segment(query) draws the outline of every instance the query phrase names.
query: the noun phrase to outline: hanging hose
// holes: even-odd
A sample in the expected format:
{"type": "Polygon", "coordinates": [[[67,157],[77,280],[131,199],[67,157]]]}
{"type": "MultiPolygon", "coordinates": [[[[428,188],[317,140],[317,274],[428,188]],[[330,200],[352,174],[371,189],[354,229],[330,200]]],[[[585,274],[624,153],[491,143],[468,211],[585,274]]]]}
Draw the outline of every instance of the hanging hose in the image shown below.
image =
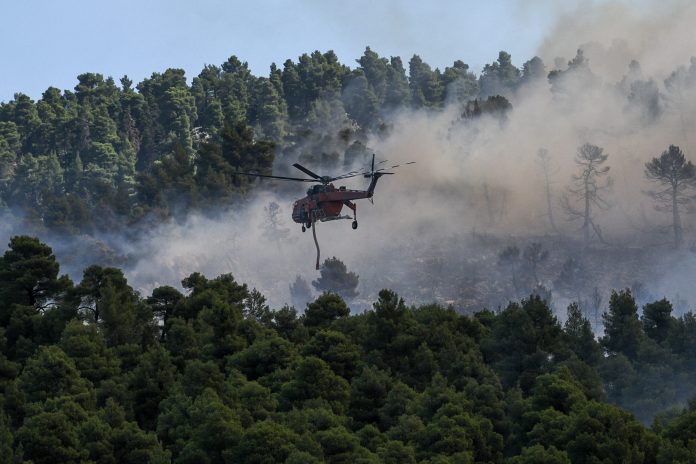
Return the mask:
{"type": "Polygon", "coordinates": [[[313,218],[312,220],[312,231],[317,251],[316,270],[320,270],[320,250],[317,239],[316,234],[316,223],[313,218]]]}

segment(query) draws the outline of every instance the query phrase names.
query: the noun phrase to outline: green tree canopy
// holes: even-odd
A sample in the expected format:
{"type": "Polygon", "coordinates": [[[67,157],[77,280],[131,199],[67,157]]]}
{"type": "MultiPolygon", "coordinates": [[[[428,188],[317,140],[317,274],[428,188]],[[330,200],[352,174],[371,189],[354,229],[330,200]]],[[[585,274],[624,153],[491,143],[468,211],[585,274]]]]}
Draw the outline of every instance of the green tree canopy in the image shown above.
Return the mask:
{"type": "Polygon", "coordinates": [[[320,277],[311,283],[319,292],[326,292],[328,291],[336,293],[346,300],[351,301],[359,294],[356,290],[360,276],[352,272],[348,271],[346,265],[336,257],[332,257],[325,260],[320,269],[320,277]]]}

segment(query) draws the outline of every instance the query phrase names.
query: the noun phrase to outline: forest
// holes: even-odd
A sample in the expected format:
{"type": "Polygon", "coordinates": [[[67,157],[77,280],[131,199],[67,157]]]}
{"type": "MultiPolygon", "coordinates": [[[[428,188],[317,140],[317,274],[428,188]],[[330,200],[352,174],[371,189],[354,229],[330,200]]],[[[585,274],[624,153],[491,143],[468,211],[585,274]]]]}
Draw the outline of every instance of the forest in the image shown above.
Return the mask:
{"type": "Polygon", "coordinates": [[[569,305],[563,326],[540,296],[533,295],[496,312],[483,310],[470,316],[436,304],[409,307],[396,292],[382,289],[371,310],[353,315],[340,294],[326,291],[300,311],[290,306],[270,310],[262,294],[226,274],[210,279],[196,272],[181,281],[183,292],[169,286],[156,287],[148,297],[140,297],[119,269],[94,265],[86,269],[79,284],[62,274],[51,248],[31,236],[15,236],[0,261],[0,405],[0,455],[6,463],[359,463],[686,463],[694,461],[696,399],[683,408],[663,409],[679,399],[679,387],[696,381],[696,317],[692,312],[675,319],[670,302],[664,299],[645,305],[641,318],[630,290],[613,291],[604,317],[605,335],[597,339],[576,303],[569,305]]]}
{"type": "Polygon", "coordinates": [[[403,107],[443,109],[447,98],[457,98],[474,118],[483,112],[504,113],[511,105],[496,92],[532,78],[531,70],[522,75],[510,62],[510,56],[502,51],[499,60],[478,80],[460,60],[442,73],[415,56],[409,61],[409,78],[400,57],[382,58],[368,48],[354,71],[340,63],[333,52],[304,54],[296,63],[288,59],[281,70],[272,64],[268,77],[254,77],[245,63],[233,56],[220,66],[208,65],[189,84],[182,69],[168,69],[134,85],[125,75],[118,86],[113,78],[94,73],[79,74],[74,91],[48,88],[37,102],[21,93],[0,106],[0,197],[3,206],[21,216],[29,226],[57,233],[74,234],[124,230],[141,221],[154,221],[196,209],[220,208],[236,201],[251,188],[249,179],[234,174],[247,171],[270,172],[275,157],[303,159],[311,164],[348,165],[368,152],[366,141],[369,134],[388,131],[388,113],[403,107]],[[495,94],[479,102],[477,98],[495,94]]]}
{"type": "Polygon", "coordinates": [[[168,69],[138,83],[94,73],[79,74],[74,90],[47,89],[37,101],[22,93],[0,104],[0,237],[8,243],[0,262],[0,455],[7,463],[313,463],[667,463],[696,461],[696,316],[691,310],[696,180],[690,131],[696,118],[696,61],[650,74],[638,61],[622,55],[623,70],[613,74],[601,66],[623,48],[579,48],[575,56],[546,64],[537,56],[517,68],[504,50],[476,76],[461,59],[440,71],[414,55],[405,65],[400,57],[384,58],[368,47],[352,69],[330,51],[304,54],[259,78],[235,55],[219,66],[209,64],[189,82],[182,69],[168,69]],[[307,278],[314,246],[286,227],[287,204],[303,193],[281,182],[259,182],[239,173],[286,174],[297,160],[319,172],[344,172],[363,166],[375,151],[380,158],[418,163],[383,182],[355,239],[333,227],[331,248],[320,272],[307,278]]]}
{"type": "MultiPolygon", "coordinates": [[[[542,285],[562,299],[561,312],[569,300],[590,299],[596,287],[605,302],[612,288],[645,288],[651,277],[640,270],[657,265],[663,273],[692,264],[670,262],[674,250],[694,248],[696,233],[692,202],[696,178],[689,156],[693,148],[689,134],[696,117],[696,63],[650,74],[636,60],[621,56],[627,67],[615,76],[599,65],[618,52],[587,47],[570,59],[547,64],[535,56],[518,69],[504,50],[477,77],[461,59],[442,70],[434,69],[415,54],[406,64],[398,57],[383,58],[367,47],[353,69],[339,62],[334,52],[313,52],[271,67],[268,76],[257,77],[234,55],[221,65],[208,65],[189,82],[182,69],[166,69],[135,85],[126,75],[118,82],[97,73],[81,73],[73,90],[47,89],[36,102],[22,92],[0,106],[0,234],[5,242],[15,234],[37,235],[53,246],[73,280],[91,263],[124,267],[136,280],[137,287],[151,289],[153,279],[175,285],[191,271],[246,273],[279,306],[288,301],[287,286],[297,274],[309,279],[296,265],[312,249],[296,245],[287,225],[290,203],[303,192],[281,182],[259,182],[238,172],[290,175],[295,161],[319,172],[337,174],[365,166],[372,153],[392,161],[416,161],[417,169],[404,169],[379,185],[376,208],[360,209],[374,216],[362,256],[347,245],[354,240],[333,227],[336,245],[327,253],[346,259],[364,275],[362,295],[374,298],[382,287],[395,288],[416,303],[449,302],[467,310],[499,306],[542,285]],[[386,281],[381,270],[366,264],[372,256],[383,262],[399,238],[414,255],[396,266],[407,271],[386,281]],[[277,274],[249,271],[267,246],[248,237],[260,235],[280,251],[277,274]],[[514,274],[522,272],[525,248],[537,243],[552,252],[544,262],[535,263],[532,283],[514,274]],[[636,271],[617,280],[602,260],[608,250],[623,250],[620,260],[636,271]],[[214,228],[217,253],[206,248],[200,237],[214,228]],[[493,262],[489,259],[511,247],[521,253],[493,262]],[[223,256],[229,268],[209,264],[223,256]],[[448,277],[454,273],[465,276],[466,284],[448,277]],[[443,261],[441,256],[456,256],[458,264],[443,261]],[[387,226],[394,222],[401,226],[397,235],[387,226]],[[179,257],[194,242],[199,249],[179,257]],[[175,251],[165,247],[177,240],[182,241],[175,251]],[[585,54],[595,55],[596,71],[585,54]]],[[[688,285],[676,289],[667,282],[652,282],[648,290],[680,302],[696,298],[688,285]]]]}

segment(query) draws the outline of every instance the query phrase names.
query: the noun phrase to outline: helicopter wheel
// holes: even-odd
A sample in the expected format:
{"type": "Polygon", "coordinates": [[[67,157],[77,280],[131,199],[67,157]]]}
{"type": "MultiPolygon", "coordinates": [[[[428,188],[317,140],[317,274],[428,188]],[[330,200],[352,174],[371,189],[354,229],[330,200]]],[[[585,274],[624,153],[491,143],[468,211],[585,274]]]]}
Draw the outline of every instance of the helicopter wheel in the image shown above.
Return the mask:
{"type": "Polygon", "coordinates": [[[306,229],[304,225],[302,225],[302,229],[301,229],[303,233],[307,230],[306,229]]]}
{"type": "Polygon", "coordinates": [[[354,230],[358,228],[358,223],[357,221],[353,221],[352,224],[352,229],[354,229],[354,230]]]}
{"type": "Polygon", "coordinates": [[[305,224],[305,225],[307,229],[311,228],[312,224],[313,223],[309,222],[305,224]]]}

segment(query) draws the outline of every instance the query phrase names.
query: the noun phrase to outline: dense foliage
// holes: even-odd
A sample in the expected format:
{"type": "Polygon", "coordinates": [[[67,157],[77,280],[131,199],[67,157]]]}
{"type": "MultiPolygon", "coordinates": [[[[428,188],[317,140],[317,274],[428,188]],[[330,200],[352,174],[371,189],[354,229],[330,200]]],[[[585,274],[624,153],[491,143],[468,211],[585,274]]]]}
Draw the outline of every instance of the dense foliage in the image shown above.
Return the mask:
{"type": "Polygon", "coordinates": [[[408,62],[408,75],[400,57],[382,58],[368,47],[354,70],[340,63],[333,52],[304,54],[295,62],[288,59],[280,69],[273,64],[267,77],[253,76],[246,63],[233,56],[220,66],[208,65],[189,84],[181,68],[157,73],[135,85],[126,75],[118,85],[113,78],[94,73],[79,74],[74,90],[47,89],[38,101],[18,92],[12,101],[0,103],[0,206],[11,209],[37,231],[47,230],[64,233],[88,233],[123,229],[135,222],[173,216],[194,208],[200,210],[227,205],[249,190],[249,179],[234,173],[252,170],[268,173],[275,156],[327,164],[349,163],[366,153],[366,136],[388,132],[390,115],[399,108],[421,108],[436,111],[452,101],[461,105],[463,117],[475,117],[483,112],[502,114],[511,106],[500,94],[510,93],[526,76],[510,63],[510,55],[502,51],[498,61],[476,78],[460,60],[441,72],[415,56],[408,62]]]}
{"type": "Polygon", "coordinates": [[[310,463],[314,462],[455,463],[643,463],[694,462],[693,427],[696,404],[659,415],[651,429],[609,400],[647,415],[680,400],[670,388],[680,382],[693,384],[696,317],[690,313],[675,320],[668,300],[647,304],[640,319],[630,291],[614,292],[604,317],[606,335],[597,341],[577,305],[571,305],[563,327],[537,295],[496,312],[482,311],[470,317],[436,305],[409,307],[393,291],[383,290],[369,312],[353,315],[339,295],[327,292],[308,304],[301,315],[292,307],[270,310],[261,295],[227,275],[211,279],[196,273],[183,280],[184,294],[171,287],[158,287],[146,299],[134,292],[119,269],[94,266],[85,270],[80,284],[62,276],[51,249],[33,237],[16,236],[0,260],[0,442],[2,462],[65,463],[227,463],[310,463]]]}
{"type": "MultiPolygon", "coordinates": [[[[314,299],[308,282],[298,275],[290,290],[295,307],[269,308],[263,295],[226,275],[210,279],[195,272],[181,282],[184,290],[162,285],[145,298],[132,288],[119,268],[88,266],[79,284],[62,275],[52,249],[33,237],[16,236],[0,260],[0,461],[12,463],[252,463],[373,462],[396,463],[644,463],[695,462],[696,390],[696,316],[690,312],[676,318],[666,298],[646,304],[641,313],[630,290],[613,292],[603,316],[604,335],[597,340],[580,304],[571,304],[562,326],[547,305],[540,269],[550,256],[540,243],[503,248],[497,264],[509,274],[515,297],[533,294],[500,310],[464,315],[435,304],[409,308],[395,292],[382,290],[370,311],[352,316],[346,303],[358,297],[358,277],[336,258],[329,258],[312,286],[323,294],[314,299]]],[[[393,113],[403,107],[431,113],[455,107],[462,122],[486,114],[504,124],[511,95],[525,85],[548,78],[552,91],[561,96],[572,78],[592,78],[581,51],[565,70],[548,73],[538,57],[516,68],[504,51],[476,77],[461,60],[441,72],[414,55],[406,66],[399,57],[382,58],[367,47],[354,70],[340,63],[333,52],[305,54],[259,78],[234,56],[220,66],[207,66],[188,83],[182,69],[169,69],[137,84],[86,72],[72,91],[49,88],[37,102],[20,93],[0,106],[0,210],[25,219],[24,230],[79,234],[123,231],[196,210],[214,209],[234,204],[254,187],[243,171],[269,173],[276,158],[333,166],[348,165],[367,154],[367,137],[389,135],[393,113]]],[[[675,246],[684,244],[681,213],[689,206],[695,184],[693,166],[678,147],[672,146],[645,164],[645,175],[656,190],[647,192],[662,210],[671,212],[675,246]]],[[[586,244],[594,236],[604,240],[593,215],[606,206],[600,178],[609,171],[602,148],[588,143],[578,147],[576,174],[564,200],[565,214],[581,223],[586,244]]],[[[570,294],[582,287],[579,263],[570,257],[553,283],[555,292],[570,294]]],[[[286,237],[276,202],[267,205],[265,238],[277,242],[286,237]]],[[[549,221],[553,227],[548,152],[538,154],[544,170],[549,221]]],[[[484,183],[491,225],[495,215],[484,183]]]]}

